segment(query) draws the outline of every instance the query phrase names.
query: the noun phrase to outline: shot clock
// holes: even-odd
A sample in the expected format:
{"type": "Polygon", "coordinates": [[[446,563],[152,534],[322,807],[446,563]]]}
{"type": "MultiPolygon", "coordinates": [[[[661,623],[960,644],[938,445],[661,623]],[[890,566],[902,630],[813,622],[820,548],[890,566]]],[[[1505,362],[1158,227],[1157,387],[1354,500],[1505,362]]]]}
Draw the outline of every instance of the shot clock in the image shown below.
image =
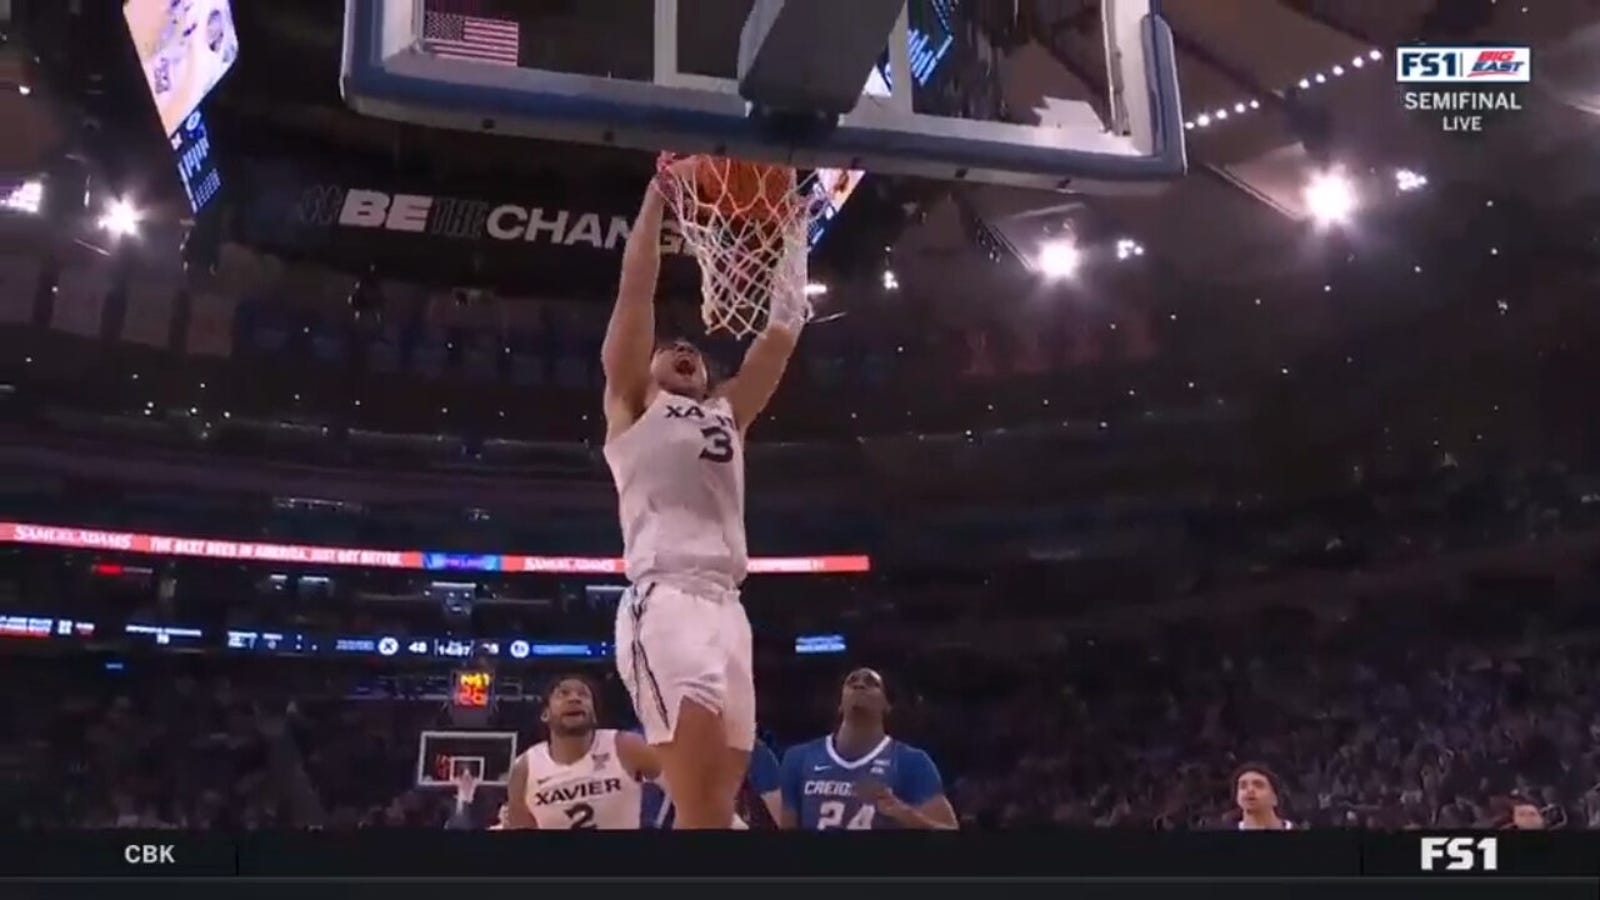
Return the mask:
{"type": "Polygon", "coordinates": [[[451,698],[451,719],[457,728],[481,728],[488,724],[493,703],[494,672],[486,668],[457,669],[453,675],[451,698]]]}

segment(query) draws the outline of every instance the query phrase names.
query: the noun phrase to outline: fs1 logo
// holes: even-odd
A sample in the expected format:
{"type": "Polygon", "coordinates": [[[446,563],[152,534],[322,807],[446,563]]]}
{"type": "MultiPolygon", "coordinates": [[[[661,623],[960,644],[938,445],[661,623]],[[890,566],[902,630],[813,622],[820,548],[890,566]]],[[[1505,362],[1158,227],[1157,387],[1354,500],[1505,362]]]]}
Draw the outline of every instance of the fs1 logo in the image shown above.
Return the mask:
{"type": "Polygon", "coordinates": [[[1422,837],[1420,848],[1420,867],[1424,871],[1473,872],[1477,871],[1488,872],[1498,870],[1498,839],[1494,837],[1473,838],[1469,837],[1422,837]]]}
{"type": "Polygon", "coordinates": [[[1396,79],[1398,83],[1527,83],[1531,81],[1531,49],[1527,47],[1476,47],[1402,46],[1396,50],[1396,79]]]}

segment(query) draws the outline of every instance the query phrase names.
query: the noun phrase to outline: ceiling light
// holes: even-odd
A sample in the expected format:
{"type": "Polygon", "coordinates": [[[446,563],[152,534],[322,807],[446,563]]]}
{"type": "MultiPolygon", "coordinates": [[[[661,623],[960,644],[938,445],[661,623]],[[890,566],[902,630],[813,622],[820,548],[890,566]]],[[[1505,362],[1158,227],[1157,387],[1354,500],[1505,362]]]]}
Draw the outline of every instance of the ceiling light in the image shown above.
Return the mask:
{"type": "Polygon", "coordinates": [[[1409,169],[1401,168],[1394,172],[1396,187],[1400,192],[1409,192],[1421,189],[1428,184],[1426,176],[1409,169]]]}
{"type": "Polygon", "coordinates": [[[40,211],[43,195],[43,186],[40,180],[29,180],[23,182],[0,196],[0,209],[31,214],[36,214],[40,211]]]}
{"type": "Polygon", "coordinates": [[[1354,187],[1348,178],[1339,170],[1331,170],[1314,176],[1305,187],[1303,195],[1308,212],[1319,224],[1328,225],[1341,224],[1349,220],[1357,205],[1357,199],[1354,187]]]}
{"type": "Polygon", "coordinates": [[[137,234],[142,214],[132,203],[125,199],[119,198],[110,202],[98,222],[99,227],[115,237],[132,236],[137,234]]]}
{"type": "Polygon", "coordinates": [[[1067,240],[1060,240],[1047,243],[1040,248],[1036,262],[1039,272],[1045,277],[1052,280],[1065,279],[1075,276],[1081,264],[1081,252],[1074,242],[1067,240]]]}

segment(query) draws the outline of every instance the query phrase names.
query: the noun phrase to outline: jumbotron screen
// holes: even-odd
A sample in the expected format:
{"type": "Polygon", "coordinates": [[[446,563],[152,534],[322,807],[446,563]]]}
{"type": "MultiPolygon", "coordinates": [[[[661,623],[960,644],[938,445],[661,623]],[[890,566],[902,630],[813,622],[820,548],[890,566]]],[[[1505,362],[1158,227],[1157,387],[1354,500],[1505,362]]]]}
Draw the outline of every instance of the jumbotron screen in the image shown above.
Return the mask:
{"type": "Polygon", "coordinates": [[[185,123],[237,60],[239,45],[229,0],[123,0],[124,17],[165,134],[171,136],[185,123]]]}
{"type": "MultiPolygon", "coordinates": [[[[910,6],[915,14],[908,26],[909,58],[912,77],[918,87],[925,87],[930,83],[954,45],[952,20],[958,0],[923,0],[910,6]]],[[[833,220],[843,208],[865,176],[865,171],[824,168],[817,171],[813,190],[820,201],[821,211],[812,224],[808,243],[814,248],[819,244],[833,220]]],[[[892,76],[889,56],[887,50],[869,75],[862,92],[867,96],[883,98],[891,95],[892,76]]]]}

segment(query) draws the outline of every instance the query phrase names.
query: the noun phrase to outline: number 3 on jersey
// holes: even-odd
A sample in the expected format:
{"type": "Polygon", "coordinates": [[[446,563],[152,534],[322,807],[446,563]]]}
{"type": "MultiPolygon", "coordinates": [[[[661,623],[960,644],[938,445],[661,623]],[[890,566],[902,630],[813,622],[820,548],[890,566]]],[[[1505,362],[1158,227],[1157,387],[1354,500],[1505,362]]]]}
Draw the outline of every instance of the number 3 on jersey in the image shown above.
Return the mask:
{"type": "Polygon", "coordinates": [[[731,433],[725,428],[721,426],[709,426],[700,430],[707,443],[698,456],[703,459],[718,463],[726,463],[732,461],[734,453],[731,433]]]}
{"type": "Polygon", "coordinates": [[[875,811],[873,806],[867,805],[859,807],[846,824],[844,820],[847,806],[842,801],[828,801],[821,804],[818,811],[817,830],[826,830],[842,828],[846,830],[871,830],[875,811]]]}

